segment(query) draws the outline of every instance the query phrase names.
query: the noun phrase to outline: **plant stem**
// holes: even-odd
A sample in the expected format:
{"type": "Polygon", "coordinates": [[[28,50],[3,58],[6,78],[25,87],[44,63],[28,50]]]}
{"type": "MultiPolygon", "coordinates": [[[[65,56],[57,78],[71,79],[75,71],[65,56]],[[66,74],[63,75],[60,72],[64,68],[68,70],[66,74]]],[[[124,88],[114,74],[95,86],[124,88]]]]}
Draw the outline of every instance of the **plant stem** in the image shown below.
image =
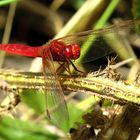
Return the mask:
{"type": "MultiPolygon", "coordinates": [[[[100,97],[106,99],[112,100],[121,103],[131,103],[138,106],[140,105],[140,88],[136,86],[138,85],[132,84],[126,84],[125,82],[121,81],[117,81],[105,77],[106,73],[107,72],[104,71],[97,73],[98,72],[89,74],[86,76],[74,76],[62,75],[58,75],[63,90],[70,91],[80,92],[100,97]]],[[[41,74],[33,73],[24,73],[12,72],[4,70],[0,70],[0,76],[1,82],[0,86],[2,89],[7,88],[5,89],[9,88],[10,90],[17,89],[17,90],[22,89],[35,89],[39,90],[44,88],[44,78],[41,74]],[[8,83],[8,87],[4,87],[2,83],[5,81],[8,83]]],[[[47,78],[47,82],[46,80],[48,87],[46,87],[51,89],[49,82],[50,83],[51,83],[52,77],[48,75],[47,78]]]]}

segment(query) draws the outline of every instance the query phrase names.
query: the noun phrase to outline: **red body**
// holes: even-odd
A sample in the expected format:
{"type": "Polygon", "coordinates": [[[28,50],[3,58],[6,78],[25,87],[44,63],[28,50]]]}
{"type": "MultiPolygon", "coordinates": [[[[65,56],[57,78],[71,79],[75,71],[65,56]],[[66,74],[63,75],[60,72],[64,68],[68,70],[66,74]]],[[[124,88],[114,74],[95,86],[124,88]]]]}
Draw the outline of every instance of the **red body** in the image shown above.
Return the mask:
{"type": "Polygon", "coordinates": [[[75,60],[75,59],[79,58],[80,54],[80,46],[76,44],[69,45],[65,45],[63,42],[55,41],[55,40],[51,42],[49,46],[50,51],[52,55],[54,61],[67,61],[69,59],[75,60]]]}
{"type": "Polygon", "coordinates": [[[67,107],[61,86],[57,75],[54,66],[53,61],[56,61],[69,62],[70,59],[75,59],[79,58],[80,54],[80,46],[76,44],[67,45],[60,41],[54,40],[47,46],[42,46],[34,47],[18,44],[0,44],[0,49],[13,54],[16,54],[24,56],[35,57],[42,57],[43,70],[44,76],[44,87],[48,87],[46,80],[47,80],[46,75],[46,74],[50,74],[55,80],[52,80],[50,84],[49,82],[49,86],[53,87],[53,91],[46,88],[42,90],[46,93],[46,109],[48,118],[52,120],[56,125],[60,126],[64,123],[68,123],[69,117],[67,107]],[[51,112],[52,107],[57,107],[55,106],[59,106],[59,109],[58,109],[52,113],[51,112]],[[48,100],[49,100],[51,104],[49,106],[48,100]],[[55,117],[52,116],[54,115],[55,117]]]}
{"type": "Polygon", "coordinates": [[[33,47],[20,44],[0,44],[0,50],[3,50],[10,53],[24,56],[35,57],[40,57],[43,55],[41,54],[44,49],[46,49],[46,52],[49,48],[54,61],[66,61],[66,59],[77,59],[80,55],[80,46],[76,44],[66,45],[62,42],[56,40],[52,40],[54,41],[50,42],[49,46],[43,46],[33,47]]]}
{"type": "Polygon", "coordinates": [[[0,50],[2,50],[12,54],[15,54],[24,56],[35,57],[39,57],[39,52],[42,47],[33,47],[20,44],[0,44],[0,50]]]}

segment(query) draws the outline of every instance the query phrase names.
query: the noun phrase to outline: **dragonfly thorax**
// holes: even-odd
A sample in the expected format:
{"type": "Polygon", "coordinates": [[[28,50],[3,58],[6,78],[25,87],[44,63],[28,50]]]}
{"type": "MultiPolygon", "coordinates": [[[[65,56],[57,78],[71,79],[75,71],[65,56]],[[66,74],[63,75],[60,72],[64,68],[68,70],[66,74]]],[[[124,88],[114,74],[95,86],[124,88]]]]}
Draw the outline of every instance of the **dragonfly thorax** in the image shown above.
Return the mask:
{"type": "Polygon", "coordinates": [[[51,53],[54,61],[67,61],[69,59],[73,59],[71,60],[79,58],[80,54],[80,46],[76,44],[66,45],[63,43],[59,41],[56,41],[56,40],[52,42],[51,43],[50,47],[49,45],[51,53]]]}

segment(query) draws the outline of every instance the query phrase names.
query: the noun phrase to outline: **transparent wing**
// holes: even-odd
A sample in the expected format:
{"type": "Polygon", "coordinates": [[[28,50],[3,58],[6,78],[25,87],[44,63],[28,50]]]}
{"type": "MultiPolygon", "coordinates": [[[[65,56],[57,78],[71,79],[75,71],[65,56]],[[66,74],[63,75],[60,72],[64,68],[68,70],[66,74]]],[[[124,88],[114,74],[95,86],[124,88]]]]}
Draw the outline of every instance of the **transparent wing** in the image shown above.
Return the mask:
{"type": "Polygon", "coordinates": [[[140,25],[140,19],[135,19],[137,20],[130,20],[122,23],[118,25],[118,23],[116,26],[116,24],[102,29],[85,31],[86,32],[82,32],[67,36],[57,39],[55,40],[61,41],[68,45],[75,44],[79,44],[79,45],[81,48],[80,56],[77,60],[77,61],[82,62],[89,62],[105,56],[110,53],[115,51],[123,49],[122,48],[122,46],[120,45],[115,46],[116,45],[114,40],[122,40],[121,35],[123,33],[130,32],[134,32],[135,28],[139,26],[137,25],[140,25]],[[113,48],[112,49],[110,43],[113,43],[114,45],[115,47],[113,48]],[[88,54],[88,55],[85,54],[89,53],[88,54]],[[114,41],[114,43],[112,42],[114,41]]]}
{"type": "Polygon", "coordinates": [[[42,52],[43,72],[45,77],[45,88],[47,111],[47,115],[50,120],[56,125],[61,128],[63,128],[68,125],[69,120],[69,116],[67,107],[66,102],[64,98],[63,90],[62,89],[56,73],[54,65],[53,60],[51,53],[49,49],[49,46],[42,51],[42,52]],[[47,76],[46,78],[46,75],[49,75],[47,76]],[[50,77],[48,78],[47,78],[48,76],[50,77]]]}

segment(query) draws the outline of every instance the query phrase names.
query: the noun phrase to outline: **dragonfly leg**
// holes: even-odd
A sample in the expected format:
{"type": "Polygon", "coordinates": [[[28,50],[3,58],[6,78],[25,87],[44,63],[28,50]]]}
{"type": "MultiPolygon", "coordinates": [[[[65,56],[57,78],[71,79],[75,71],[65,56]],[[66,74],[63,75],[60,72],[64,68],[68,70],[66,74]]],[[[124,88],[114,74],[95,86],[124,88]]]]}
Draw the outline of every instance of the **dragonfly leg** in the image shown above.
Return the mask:
{"type": "Polygon", "coordinates": [[[69,66],[69,62],[67,61],[63,63],[61,63],[63,64],[59,63],[60,65],[57,70],[57,71],[55,72],[60,73],[61,70],[65,70],[71,75],[70,69],[69,66]]]}
{"type": "Polygon", "coordinates": [[[85,76],[85,73],[84,72],[79,70],[80,69],[77,69],[73,62],[69,59],[66,58],[66,61],[62,63],[58,62],[60,66],[57,68],[56,72],[59,73],[64,70],[66,70],[71,76],[72,74],[70,70],[70,64],[71,64],[75,71],[80,72],[78,73],[82,73],[82,76],[84,74],[85,76]]]}
{"type": "Polygon", "coordinates": [[[77,69],[73,62],[70,60],[67,61],[73,66],[74,70],[83,74],[86,74],[84,72],[79,70],[80,69],[77,69]]]}
{"type": "Polygon", "coordinates": [[[69,74],[72,75],[70,69],[69,65],[69,61],[66,62],[67,66],[67,69],[66,69],[69,74]]]}
{"type": "Polygon", "coordinates": [[[61,63],[58,64],[61,65],[57,68],[56,72],[59,73],[61,72],[61,69],[62,71],[65,64],[65,62],[61,63]]]}

